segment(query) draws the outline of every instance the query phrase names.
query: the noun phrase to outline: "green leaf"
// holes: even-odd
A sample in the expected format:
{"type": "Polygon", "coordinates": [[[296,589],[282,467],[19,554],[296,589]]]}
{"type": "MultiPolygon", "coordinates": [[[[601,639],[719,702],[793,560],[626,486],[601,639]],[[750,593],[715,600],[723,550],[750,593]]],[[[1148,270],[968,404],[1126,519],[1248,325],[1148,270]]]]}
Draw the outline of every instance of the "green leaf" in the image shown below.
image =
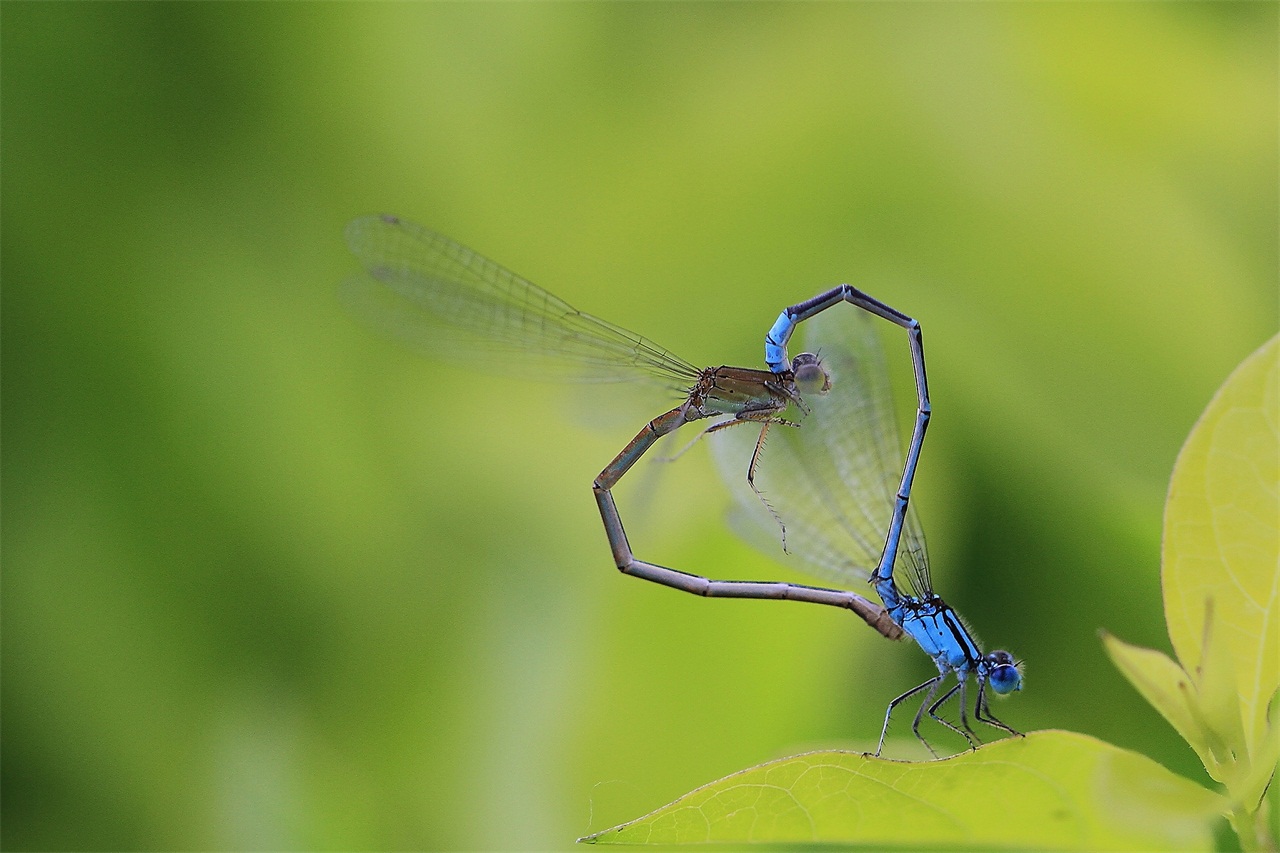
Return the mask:
{"type": "Polygon", "coordinates": [[[1277,382],[1280,377],[1280,335],[1245,360],[1220,389],[1192,431],[1176,462],[1165,512],[1163,559],[1163,587],[1170,640],[1183,667],[1198,683],[1210,723],[1240,758],[1256,750],[1270,738],[1266,705],[1280,685],[1280,494],[1280,402],[1277,397],[1277,382]],[[1206,638],[1206,602],[1211,602],[1218,638],[1206,638]],[[1232,672],[1224,672],[1203,656],[1221,643],[1216,661],[1229,661],[1232,672]],[[1243,743],[1235,742],[1234,729],[1243,726],[1243,743]],[[1228,704],[1237,723],[1224,718],[1228,704]]]}
{"type": "MultiPolygon", "coordinates": [[[[1209,743],[1201,721],[1201,714],[1193,707],[1196,701],[1196,689],[1183,669],[1166,655],[1158,651],[1128,644],[1104,631],[1102,636],[1105,648],[1112,661],[1139,692],[1174,728],[1193,748],[1207,768],[1216,767],[1217,759],[1209,743]]],[[[1219,779],[1214,770],[1210,769],[1210,774],[1219,779]]]]}
{"type": "MultiPolygon", "coordinates": [[[[1251,808],[1255,805],[1266,792],[1280,758],[1280,693],[1273,696],[1269,706],[1272,710],[1268,736],[1250,757],[1252,765],[1237,783],[1233,792],[1242,803],[1251,808]]],[[[1272,792],[1273,808],[1280,807],[1280,798],[1273,786],[1272,792]]]]}
{"type": "Polygon", "coordinates": [[[582,839],[594,843],[694,843],[698,842],[837,843],[915,847],[1020,848],[1069,850],[1212,849],[1211,819],[1227,810],[1226,799],[1174,774],[1149,759],[1083,735],[1060,731],[1046,731],[1000,741],[944,760],[915,763],[894,761],[851,752],[816,752],[770,762],[710,783],[639,819],[582,839]]]}
{"type": "Polygon", "coordinates": [[[1206,599],[1200,663],[1192,676],[1198,701],[1192,706],[1198,713],[1212,749],[1219,763],[1231,769],[1229,774],[1215,776],[1230,785],[1237,780],[1232,773],[1238,773],[1241,767],[1247,768],[1250,750],[1242,726],[1242,706],[1236,690],[1236,667],[1223,625],[1215,616],[1214,599],[1206,599]]]}

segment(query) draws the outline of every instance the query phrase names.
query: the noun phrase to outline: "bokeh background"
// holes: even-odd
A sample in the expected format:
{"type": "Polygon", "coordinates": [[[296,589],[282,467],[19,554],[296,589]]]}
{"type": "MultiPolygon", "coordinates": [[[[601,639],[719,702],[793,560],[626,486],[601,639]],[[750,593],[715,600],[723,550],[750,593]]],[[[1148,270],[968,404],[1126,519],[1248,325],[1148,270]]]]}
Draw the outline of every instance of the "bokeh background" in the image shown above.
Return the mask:
{"type": "MultiPolygon", "coordinates": [[[[787,603],[706,601],[620,576],[613,568],[588,484],[664,398],[516,381],[403,351],[345,315],[335,288],[354,269],[341,230],[354,215],[391,211],[452,235],[585,309],[643,333],[697,363],[759,365],[762,335],[781,307],[847,280],[924,321],[936,413],[917,484],[939,588],[988,642],[1027,660],[1027,689],[996,709],[1023,730],[1063,726],[1139,750],[1204,783],[1196,758],[1104,660],[1097,629],[1166,650],[1159,585],[1160,512],[1179,445],[1223,378],[1278,327],[1277,8],[1273,3],[909,4],[5,4],[1,5],[3,365],[3,846],[7,849],[559,849],[736,769],[805,749],[873,745],[885,702],[931,672],[918,650],[888,644],[843,611],[787,603]]],[[[671,466],[641,465],[617,493],[638,554],[720,578],[787,576],[726,531],[727,496],[703,447],[671,466]]]]}

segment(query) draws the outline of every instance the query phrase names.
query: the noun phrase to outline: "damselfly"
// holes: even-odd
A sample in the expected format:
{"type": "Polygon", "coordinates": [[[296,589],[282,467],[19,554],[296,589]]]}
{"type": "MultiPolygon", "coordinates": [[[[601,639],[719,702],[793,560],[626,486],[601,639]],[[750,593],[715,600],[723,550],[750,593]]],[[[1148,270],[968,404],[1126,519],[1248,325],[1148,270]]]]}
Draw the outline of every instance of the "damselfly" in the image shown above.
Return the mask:
{"type": "MultiPolygon", "coordinates": [[[[346,229],[348,244],[367,272],[343,285],[348,303],[375,325],[428,354],[456,356],[461,344],[469,361],[492,364],[498,370],[604,381],[646,378],[681,392],[684,402],[648,422],[594,480],[593,489],[617,567],[624,573],[702,596],[802,601],[848,608],[890,640],[910,636],[935,660],[940,674],[892,701],[886,714],[878,755],[894,708],[910,696],[928,691],[912,725],[916,735],[925,713],[977,744],[967,719],[966,678],[973,674],[979,685],[974,714],[980,721],[1014,732],[989,713],[985,691],[988,683],[997,694],[1020,689],[1021,675],[1011,656],[1003,650],[983,655],[952,609],[933,593],[921,534],[909,508],[910,491],[930,412],[919,323],[847,284],[785,310],[766,338],[766,370],[724,366],[700,369],[641,336],[581,312],[546,291],[442,235],[389,215],[355,219],[346,229]],[[758,425],[745,478],[755,497],[750,509],[787,542],[784,517],[803,532],[793,547],[817,572],[845,581],[870,578],[885,606],[851,591],[780,582],[715,580],[642,561],[631,551],[611,489],[660,438],[686,424],[717,417],[702,435],[749,423],[758,425]],[[895,475],[898,444],[881,351],[865,310],[908,331],[918,396],[916,423],[900,479],[895,475]],[[836,370],[812,350],[788,360],[785,349],[795,325],[844,300],[857,306],[850,343],[862,355],[852,357],[831,338],[836,370]],[[782,416],[792,404],[803,414],[822,412],[819,429],[783,430],[782,450],[767,468],[781,490],[782,513],[765,501],[755,481],[761,454],[772,425],[797,426],[782,416]],[[823,467],[822,447],[834,462],[848,463],[866,448],[874,449],[874,464],[828,466],[817,478],[804,472],[823,467]],[[959,691],[961,728],[936,716],[941,704],[959,691]],[[896,585],[894,572],[900,549],[912,572],[907,590],[896,585]],[[934,702],[946,676],[955,673],[958,683],[934,702]],[[834,379],[842,392],[828,395],[834,379]]],[[[826,317],[810,325],[826,327],[826,317]]]]}

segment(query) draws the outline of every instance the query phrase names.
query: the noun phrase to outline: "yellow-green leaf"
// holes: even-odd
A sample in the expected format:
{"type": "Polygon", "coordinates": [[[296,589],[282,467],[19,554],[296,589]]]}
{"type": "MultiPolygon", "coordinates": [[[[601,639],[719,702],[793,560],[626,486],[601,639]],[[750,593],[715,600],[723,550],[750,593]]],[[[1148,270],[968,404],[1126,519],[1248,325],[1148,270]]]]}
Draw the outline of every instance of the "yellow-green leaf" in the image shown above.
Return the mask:
{"type": "MultiPolygon", "coordinates": [[[[1212,598],[1205,603],[1205,615],[1200,662],[1192,676],[1198,700],[1194,707],[1200,714],[1212,748],[1221,764],[1247,768],[1249,745],[1242,726],[1242,708],[1237,691],[1236,664],[1224,625],[1218,618],[1212,598]]],[[[1230,787],[1236,779],[1229,776],[1223,779],[1230,787]]]]}
{"type": "Polygon", "coordinates": [[[1217,760],[1199,720],[1200,715],[1194,707],[1196,700],[1195,687],[1183,669],[1166,655],[1158,651],[1129,644],[1104,631],[1103,636],[1104,647],[1113,662],[1139,692],[1174,728],[1193,748],[1211,774],[1217,779],[1217,760]]]}
{"type": "MultiPolygon", "coordinates": [[[[1280,758],[1280,692],[1270,700],[1271,716],[1267,737],[1255,749],[1254,753],[1250,756],[1251,764],[1244,776],[1237,781],[1232,792],[1233,796],[1247,809],[1251,810],[1259,807],[1261,798],[1267,790],[1280,758]]],[[[1280,808],[1280,797],[1273,785],[1272,792],[1273,808],[1280,808]]]]}
{"type": "MultiPolygon", "coordinates": [[[[1239,703],[1246,743],[1231,745],[1246,753],[1267,738],[1266,703],[1280,685],[1280,421],[1277,381],[1280,377],[1280,335],[1245,360],[1220,389],[1192,431],[1176,462],[1165,513],[1163,556],[1163,587],[1170,640],[1183,667],[1194,679],[1203,659],[1206,602],[1212,602],[1215,626],[1234,666],[1230,700],[1239,703]]],[[[1207,706],[1221,709],[1216,697],[1204,696],[1207,706]]],[[[1207,687],[1223,673],[1212,673],[1207,687]]]]}
{"type": "Polygon", "coordinates": [[[708,784],[639,819],[582,839],[593,843],[847,843],[876,846],[1083,850],[1212,850],[1211,821],[1227,809],[1224,797],[1173,774],[1146,757],[1073,732],[1046,731],[1004,740],[945,760],[915,763],[893,761],[850,752],[809,753],[764,764],[708,784]]]}

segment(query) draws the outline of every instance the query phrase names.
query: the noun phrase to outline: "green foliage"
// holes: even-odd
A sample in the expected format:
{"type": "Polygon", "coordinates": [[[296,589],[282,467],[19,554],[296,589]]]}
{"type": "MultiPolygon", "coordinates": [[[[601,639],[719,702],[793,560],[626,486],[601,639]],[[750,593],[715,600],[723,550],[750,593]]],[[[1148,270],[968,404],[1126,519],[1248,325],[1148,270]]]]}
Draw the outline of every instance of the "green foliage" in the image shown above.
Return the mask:
{"type": "Polygon", "coordinates": [[[1276,567],[1280,548],[1280,507],[1276,490],[1280,479],[1280,424],[1277,382],[1280,377],[1280,338],[1273,338],[1240,366],[1217,393],[1186,442],[1176,464],[1166,505],[1162,579],[1169,635],[1178,660],[1104,635],[1106,647],[1116,665],[1196,752],[1210,776],[1225,786],[1231,799],[1232,819],[1245,849],[1276,844],[1255,815],[1268,812],[1262,799],[1280,758],[1277,692],[1280,688],[1280,584],[1276,567]]]}
{"type": "Polygon", "coordinates": [[[1212,820],[1227,812],[1244,849],[1276,849],[1266,827],[1264,795],[1280,754],[1275,695],[1280,684],[1277,583],[1277,484],[1280,480],[1277,402],[1279,336],[1244,362],[1221,388],[1191,434],[1176,464],[1166,508],[1163,581],[1170,636],[1181,663],[1106,635],[1105,646],[1118,667],[1197,752],[1210,775],[1228,789],[1226,798],[1182,778],[1143,756],[1079,734],[1052,730],[1010,739],[941,761],[908,764],[850,752],[813,753],[767,763],[713,782],[641,818],[582,840],[608,843],[806,842],[1057,849],[1205,849],[1210,845],[1212,820]]]}
{"type": "Polygon", "coordinates": [[[1145,757],[1080,734],[1046,730],[1021,738],[1012,738],[944,760],[914,763],[889,760],[851,752],[819,752],[778,760],[731,775],[696,790],[642,818],[582,840],[594,842],[627,843],[752,842],[790,843],[811,842],[927,847],[1026,848],[1070,850],[1203,849],[1209,843],[1208,818],[1222,813],[1222,798],[1174,774],[1145,757]]]}

